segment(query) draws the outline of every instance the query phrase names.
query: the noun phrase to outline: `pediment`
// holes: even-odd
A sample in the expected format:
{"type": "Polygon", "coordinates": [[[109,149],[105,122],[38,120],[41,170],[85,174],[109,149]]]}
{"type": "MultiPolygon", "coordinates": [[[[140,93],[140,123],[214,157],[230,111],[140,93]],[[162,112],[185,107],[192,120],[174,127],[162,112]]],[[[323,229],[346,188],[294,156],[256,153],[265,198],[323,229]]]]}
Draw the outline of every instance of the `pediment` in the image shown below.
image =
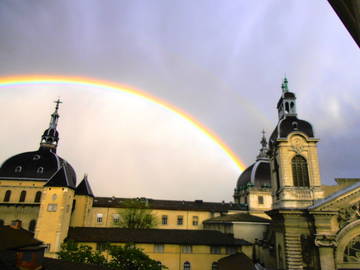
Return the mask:
{"type": "Polygon", "coordinates": [[[338,191],[323,199],[318,201],[313,205],[308,208],[311,211],[328,211],[332,212],[335,211],[339,211],[360,203],[360,182],[359,182],[338,191]]]}

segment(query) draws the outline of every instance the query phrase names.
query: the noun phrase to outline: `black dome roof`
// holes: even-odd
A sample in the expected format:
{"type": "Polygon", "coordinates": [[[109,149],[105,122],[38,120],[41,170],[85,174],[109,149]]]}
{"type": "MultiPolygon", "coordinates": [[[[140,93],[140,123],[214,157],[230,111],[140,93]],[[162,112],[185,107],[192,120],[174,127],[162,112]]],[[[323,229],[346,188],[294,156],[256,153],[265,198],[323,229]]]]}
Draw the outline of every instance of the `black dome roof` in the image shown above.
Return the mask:
{"type": "Polygon", "coordinates": [[[243,186],[249,183],[253,184],[256,187],[271,186],[270,164],[269,160],[263,159],[259,159],[242,173],[238,179],[236,188],[239,189],[243,186]]]}
{"type": "Polygon", "coordinates": [[[287,138],[287,137],[291,132],[295,132],[297,131],[301,132],[305,134],[309,137],[314,137],[314,134],[312,126],[310,123],[304,120],[299,119],[295,116],[288,116],[285,118],[280,120],[278,124],[275,128],[270,138],[269,143],[270,147],[271,147],[275,144],[277,139],[280,138],[287,138]]]}
{"type": "Polygon", "coordinates": [[[76,174],[74,170],[70,164],[48,148],[40,147],[41,148],[37,151],[21,153],[9,158],[3,163],[0,169],[0,178],[13,179],[36,180],[49,180],[61,167],[65,168],[67,178],[68,178],[71,186],[76,187],[76,174]]]}

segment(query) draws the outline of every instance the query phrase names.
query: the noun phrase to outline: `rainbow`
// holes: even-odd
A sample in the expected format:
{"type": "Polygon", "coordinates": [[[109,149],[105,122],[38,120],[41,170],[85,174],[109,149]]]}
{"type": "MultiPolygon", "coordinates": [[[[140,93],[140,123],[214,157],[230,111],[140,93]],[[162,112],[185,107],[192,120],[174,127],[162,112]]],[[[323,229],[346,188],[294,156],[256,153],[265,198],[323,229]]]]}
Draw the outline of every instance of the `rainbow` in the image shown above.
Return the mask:
{"type": "Polygon", "coordinates": [[[242,171],[247,167],[244,164],[230,148],[213,132],[208,128],[193,117],[175,106],[157,97],[152,96],[145,92],[132,87],[115,83],[90,78],[82,77],[38,75],[24,75],[20,76],[0,77],[0,87],[6,87],[19,85],[36,84],[60,84],[71,85],[90,86],[104,89],[121,91],[130,94],[134,95],[156,104],[176,114],[188,122],[219,146],[237,167],[242,171]]]}

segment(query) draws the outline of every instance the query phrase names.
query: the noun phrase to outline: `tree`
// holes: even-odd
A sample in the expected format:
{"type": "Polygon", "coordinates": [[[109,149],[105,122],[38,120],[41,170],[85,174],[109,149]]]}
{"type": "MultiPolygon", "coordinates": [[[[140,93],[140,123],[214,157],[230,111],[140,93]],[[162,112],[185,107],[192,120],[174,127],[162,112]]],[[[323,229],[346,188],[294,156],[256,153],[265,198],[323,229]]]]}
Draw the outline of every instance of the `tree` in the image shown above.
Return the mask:
{"type": "Polygon", "coordinates": [[[119,212],[120,219],[117,225],[122,228],[137,229],[146,229],[155,227],[157,224],[157,219],[153,214],[151,209],[147,206],[146,202],[140,199],[130,199],[123,202],[124,209],[119,212]]]}
{"type": "Polygon", "coordinates": [[[100,251],[96,251],[94,252],[90,246],[83,245],[79,245],[75,242],[71,240],[69,240],[64,242],[61,246],[61,250],[57,253],[60,259],[67,261],[82,263],[94,264],[97,265],[102,265],[106,266],[107,262],[106,258],[102,255],[100,251]]]}
{"type": "Polygon", "coordinates": [[[119,270],[155,270],[168,269],[158,261],[152,259],[141,250],[129,244],[124,245],[126,246],[112,246],[109,248],[109,252],[112,258],[108,266],[109,268],[119,270]]]}
{"type": "Polygon", "coordinates": [[[112,270],[157,270],[168,269],[160,262],[152,259],[141,250],[130,244],[126,244],[125,246],[114,246],[108,245],[105,249],[111,256],[109,261],[98,251],[93,251],[91,247],[84,245],[79,245],[75,242],[70,240],[65,242],[61,246],[61,251],[57,253],[60,259],[67,261],[81,263],[87,263],[106,267],[112,270]]]}

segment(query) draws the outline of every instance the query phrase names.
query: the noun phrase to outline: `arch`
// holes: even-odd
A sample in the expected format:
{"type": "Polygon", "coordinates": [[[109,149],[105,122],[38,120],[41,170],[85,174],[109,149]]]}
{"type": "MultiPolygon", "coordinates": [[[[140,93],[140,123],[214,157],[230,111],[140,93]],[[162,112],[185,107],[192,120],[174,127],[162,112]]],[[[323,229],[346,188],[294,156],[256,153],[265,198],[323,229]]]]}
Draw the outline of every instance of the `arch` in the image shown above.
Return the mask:
{"type": "Polygon", "coordinates": [[[7,190],[5,194],[3,202],[4,201],[5,202],[9,202],[11,197],[11,190],[7,190]]]}
{"type": "Polygon", "coordinates": [[[290,112],[289,104],[287,101],[285,104],[285,112],[288,113],[290,112]]]}
{"type": "Polygon", "coordinates": [[[36,220],[31,220],[29,224],[29,228],[28,226],[29,231],[34,232],[35,230],[36,224],[36,220]]]}
{"type": "Polygon", "coordinates": [[[191,270],[191,263],[187,261],[185,263],[184,261],[183,270],[191,270]]]}
{"type": "Polygon", "coordinates": [[[41,201],[41,197],[42,193],[43,192],[40,191],[36,192],[34,202],[40,202],[41,201]]]}
{"type": "Polygon", "coordinates": [[[213,262],[211,268],[211,270],[218,270],[218,262],[213,262]]]}
{"type": "Polygon", "coordinates": [[[14,171],[16,172],[14,173],[20,173],[22,170],[22,166],[16,166],[14,171]]]}
{"type": "Polygon", "coordinates": [[[305,158],[303,156],[299,155],[295,155],[292,160],[291,162],[292,166],[293,180],[293,185],[299,187],[309,187],[309,178],[307,162],[305,158]]]}
{"type": "Polygon", "coordinates": [[[352,269],[351,265],[356,265],[355,269],[359,269],[360,263],[360,257],[354,256],[353,251],[354,248],[360,247],[360,219],[357,220],[347,225],[338,233],[336,238],[337,244],[335,259],[338,268],[345,268],[352,269]]]}
{"type": "Polygon", "coordinates": [[[26,197],[26,191],[22,190],[24,191],[21,191],[20,198],[19,197],[19,202],[24,202],[26,197]]]}
{"type": "Polygon", "coordinates": [[[38,167],[37,169],[37,173],[40,174],[42,174],[44,172],[44,168],[42,167],[38,167]]]}

